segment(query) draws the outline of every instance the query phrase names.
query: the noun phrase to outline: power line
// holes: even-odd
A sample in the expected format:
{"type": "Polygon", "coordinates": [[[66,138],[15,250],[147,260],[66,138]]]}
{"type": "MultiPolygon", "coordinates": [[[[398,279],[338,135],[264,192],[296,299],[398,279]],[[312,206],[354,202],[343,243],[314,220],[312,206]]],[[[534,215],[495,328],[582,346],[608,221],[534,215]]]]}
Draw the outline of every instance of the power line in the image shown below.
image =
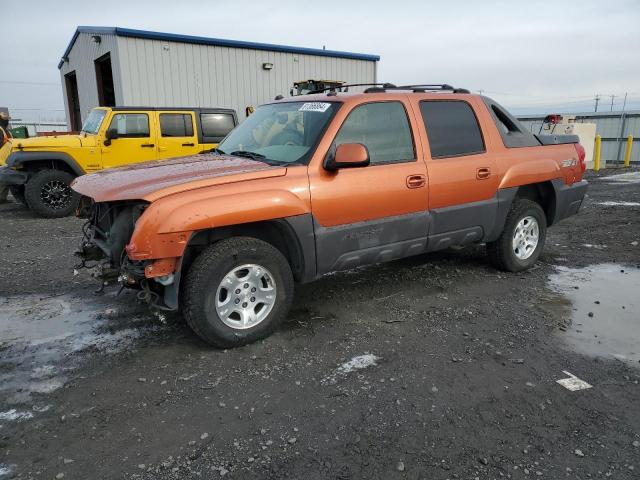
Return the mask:
{"type": "Polygon", "coordinates": [[[26,85],[51,86],[61,86],[61,83],[47,82],[40,82],[22,81],[0,80],[0,84],[5,84],[26,85]]]}

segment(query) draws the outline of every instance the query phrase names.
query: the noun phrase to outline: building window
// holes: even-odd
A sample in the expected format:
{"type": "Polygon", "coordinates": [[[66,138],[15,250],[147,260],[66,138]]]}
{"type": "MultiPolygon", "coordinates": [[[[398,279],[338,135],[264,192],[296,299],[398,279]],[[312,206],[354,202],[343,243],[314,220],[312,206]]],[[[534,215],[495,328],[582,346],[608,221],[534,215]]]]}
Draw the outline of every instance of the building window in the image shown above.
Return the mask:
{"type": "Polygon", "coordinates": [[[162,137],[193,137],[193,125],[192,116],[189,114],[170,114],[160,113],[160,124],[162,137]]]}
{"type": "Polygon", "coordinates": [[[432,158],[443,158],[481,153],[485,151],[483,139],[479,125],[473,109],[466,101],[438,101],[424,101],[420,103],[420,108],[426,129],[432,158]]]}

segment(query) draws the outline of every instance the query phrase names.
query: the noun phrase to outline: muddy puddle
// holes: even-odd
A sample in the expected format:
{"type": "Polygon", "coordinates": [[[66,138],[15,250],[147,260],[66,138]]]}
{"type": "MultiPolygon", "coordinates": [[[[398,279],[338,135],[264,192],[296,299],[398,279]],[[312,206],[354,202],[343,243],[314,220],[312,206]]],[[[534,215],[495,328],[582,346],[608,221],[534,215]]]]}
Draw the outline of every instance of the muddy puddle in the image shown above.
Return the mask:
{"type": "Polygon", "coordinates": [[[557,272],[549,278],[551,288],[563,294],[571,303],[571,322],[561,334],[561,338],[571,349],[589,356],[620,360],[640,369],[640,269],[636,266],[613,264],[599,264],[584,268],[576,269],[565,267],[557,267],[557,272]]]}
{"type": "Polygon", "coordinates": [[[131,299],[116,298],[114,294],[96,298],[85,299],[69,296],[44,297],[35,295],[15,297],[0,297],[0,422],[25,420],[50,407],[44,394],[50,393],[62,387],[87,357],[97,353],[115,353],[131,346],[141,335],[159,327],[144,308],[131,299]]]}

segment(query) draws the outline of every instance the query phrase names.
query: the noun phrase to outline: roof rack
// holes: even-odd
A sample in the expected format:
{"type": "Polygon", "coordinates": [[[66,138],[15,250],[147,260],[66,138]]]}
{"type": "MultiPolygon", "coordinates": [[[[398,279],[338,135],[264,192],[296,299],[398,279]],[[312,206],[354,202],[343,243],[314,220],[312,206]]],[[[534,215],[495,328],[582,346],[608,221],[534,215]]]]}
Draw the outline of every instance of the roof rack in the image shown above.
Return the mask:
{"type": "Polygon", "coordinates": [[[420,92],[433,91],[451,91],[454,93],[470,93],[469,89],[460,88],[456,88],[448,84],[416,84],[414,85],[405,85],[396,88],[400,89],[411,90],[416,93],[420,92]]]}
{"type": "MultiPolygon", "coordinates": [[[[416,93],[423,93],[429,91],[452,91],[453,93],[468,94],[471,92],[467,89],[454,87],[448,84],[417,84],[397,86],[391,83],[358,83],[356,84],[347,84],[341,85],[338,89],[348,93],[348,87],[370,87],[364,90],[364,93],[383,93],[389,90],[410,90],[416,93]]],[[[327,87],[327,88],[315,90],[308,94],[321,93],[328,91],[330,93],[335,92],[336,87],[327,87]]]]}
{"type": "Polygon", "coordinates": [[[344,92],[347,92],[349,87],[369,86],[370,87],[380,87],[389,89],[393,88],[397,88],[396,86],[390,83],[360,83],[356,84],[345,84],[338,86],[326,87],[326,88],[314,90],[309,92],[308,94],[312,94],[321,93],[328,90],[330,91],[334,91],[337,89],[343,89],[344,92]]]}

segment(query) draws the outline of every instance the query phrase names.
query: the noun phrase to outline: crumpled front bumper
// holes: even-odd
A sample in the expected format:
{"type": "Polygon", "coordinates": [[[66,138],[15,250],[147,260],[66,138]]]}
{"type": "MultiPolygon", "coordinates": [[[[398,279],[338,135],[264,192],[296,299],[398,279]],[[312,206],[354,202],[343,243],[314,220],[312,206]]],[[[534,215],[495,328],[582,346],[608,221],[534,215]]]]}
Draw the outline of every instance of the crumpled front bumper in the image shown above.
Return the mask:
{"type": "Polygon", "coordinates": [[[29,176],[27,172],[19,171],[7,166],[2,166],[0,169],[0,185],[8,186],[12,186],[23,185],[27,183],[29,176]]]}

